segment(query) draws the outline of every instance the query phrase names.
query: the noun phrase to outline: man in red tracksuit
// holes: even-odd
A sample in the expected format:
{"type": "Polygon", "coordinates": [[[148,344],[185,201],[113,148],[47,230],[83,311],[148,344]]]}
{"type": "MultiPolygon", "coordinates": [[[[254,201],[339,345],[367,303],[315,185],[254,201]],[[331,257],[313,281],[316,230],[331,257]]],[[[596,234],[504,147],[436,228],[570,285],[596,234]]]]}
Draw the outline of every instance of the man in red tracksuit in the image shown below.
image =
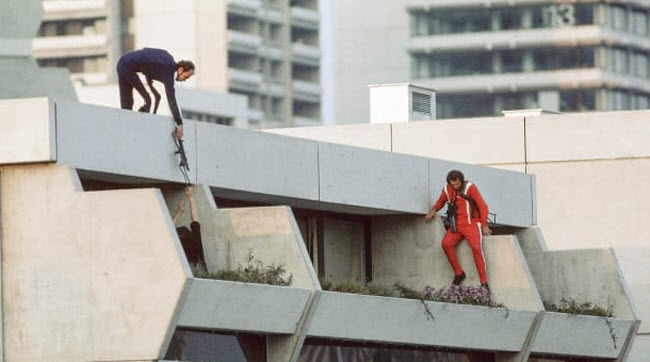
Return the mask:
{"type": "Polygon", "coordinates": [[[471,248],[481,285],[489,290],[487,279],[485,261],[482,248],[483,235],[491,235],[491,231],[487,225],[488,207],[484,201],[477,187],[472,183],[465,180],[461,171],[453,170],[448,173],[446,183],[439,198],[426,217],[427,222],[434,219],[438,211],[447,203],[449,208],[456,208],[451,224],[442,241],[442,247],[454,271],[455,275],[452,284],[459,285],[465,278],[465,274],[458,261],[455,247],[464,237],[468,242],[471,248]]]}

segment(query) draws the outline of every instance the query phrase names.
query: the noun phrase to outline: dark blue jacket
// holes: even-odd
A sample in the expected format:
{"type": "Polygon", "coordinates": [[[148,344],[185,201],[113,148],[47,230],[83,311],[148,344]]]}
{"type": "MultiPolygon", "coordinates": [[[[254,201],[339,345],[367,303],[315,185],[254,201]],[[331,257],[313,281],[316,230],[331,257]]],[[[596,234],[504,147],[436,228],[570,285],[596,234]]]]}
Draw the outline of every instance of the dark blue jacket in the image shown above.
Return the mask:
{"type": "Polygon", "coordinates": [[[122,56],[120,60],[118,70],[120,73],[125,72],[139,72],[144,74],[148,82],[152,80],[157,80],[164,84],[166,94],[171,112],[176,123],[182,125],[182,119],[178,107],[175,95],[174,82],[174,75],[177,70],[177,64],[169,52],[161,49],[149,48],[143,48],[143,49],[130,52],[122,56]]]}

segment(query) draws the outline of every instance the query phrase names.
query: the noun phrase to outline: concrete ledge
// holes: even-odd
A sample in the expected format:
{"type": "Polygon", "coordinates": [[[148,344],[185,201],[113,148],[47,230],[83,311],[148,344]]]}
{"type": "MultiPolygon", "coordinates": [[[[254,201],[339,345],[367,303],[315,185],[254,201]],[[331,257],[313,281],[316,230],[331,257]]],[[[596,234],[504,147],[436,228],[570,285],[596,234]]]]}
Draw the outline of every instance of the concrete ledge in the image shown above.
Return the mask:
{"type": "Polygon", "coordinates": [[[316,142],[217,125],[197,121],[197,136],[199,160],[198,165],[198,176],[201,182],[214,187],[311,200],[318,200],[318,160],[316,142]]]}
{"type": "Polygon", "coordinates": [[[0,113],[2,117],[3,139],[0,143],[0,164],[47,162],[56,161],[56,139],[54,102],[46,98],[28,98],[24,99],[4,100],[0,101],[0,113]]]}
{"type": "Polygon", "coordinates": [[[443,347],[469,349],[478,349],[517,352],[523,348],[528,332],[532,328],[537,312],[520,311],[444,303],[426,302],[427,307],[435,319],[427,318],[427,314],[421,301],[395,298],[357,295],[344,293],[322,292],[315,314],[308,331],[310,337],[328,338],[378,342],[436,346],[443,347]]]}
{"type": "Polygon", "coordinates": [[[304,288],[284,287],[247,283],[199,279],[194,278],[191,283],[188,295],[181,310],[177,324],[181,327],[200,328],[267,333],[293,334],[301,318],[310,296],[310,291],[304,288]]]}
{"type": "Polygon", "coordinates": [[[418,157],[346,146],[323,143],[319,143],[319,152],[320,200],[326,202],[357,205],[381,209],[417,213],[426,213],[428,208],[428,170],[427,159],[418,157]]]}
{"type": "Polygon", "coordinates": [[[392,125],[388,124],[353,124],[351,125],[344,125],[313,127],[284,128],[263,130],[265,132],[318,141],[384,151],[392,151],[391,132],[392,125]]]}
{"type": "Polygon", "coordinates": [[[574,315],[559,313],[545,312],[532,346],[532,352],[556,355],[602,358],[617,358],[626,346],[626,341],[629,333],[633,333],[634,320],[580,315],[574,315]]]}
{"type": "MultiPolygon", "coordinates": [[[[184,180],[178,166],[178,156],[174,153],[176,149],[171,134],[174,128],[174,124],[171,118],[118,109],[68,102],[57,101],[56,106],[58,158],[59,163],[72,165],[79,169],[183,183],[184,180]]],[[[184,145],[190,167],[191,182],[196,183],[196,130],[192,121],[184,121],[184,145]]]]}

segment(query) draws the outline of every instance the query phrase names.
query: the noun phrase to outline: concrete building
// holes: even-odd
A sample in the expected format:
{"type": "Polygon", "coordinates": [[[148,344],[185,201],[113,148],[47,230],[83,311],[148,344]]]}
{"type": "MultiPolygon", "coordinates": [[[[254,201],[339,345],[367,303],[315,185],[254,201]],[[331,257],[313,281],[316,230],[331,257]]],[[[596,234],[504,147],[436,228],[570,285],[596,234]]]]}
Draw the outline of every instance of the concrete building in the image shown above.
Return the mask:
{"type": "MultiPolygon", "coordinates": [[[[206,261],[209,271],[234,269],[251,249],[264,264],[282,263],[295,278],[289,288],[194,278],[172,225],[171,212],[183,196],[183,181],[168,133],[170,120],[159,116],[42,98],[0,101],[2,120],[10,137],[0,145],[0,221],[2,237],[3,355],[5,360],[206,360],[227,355],[240,360],[305,361],[327,358],[347,360],[380,354],[406,359],[489,360],[565,360],[570,358],[642,361],[648,353],[647,332],[641,321],[650,311],[644,268],[650,256],[639,227],[628,226],[639,237],[599,245],[577,232],[610,215],[599,212],[583,223],[563,224],[547,215],[548,200],[569,196],[558,191],[567,185],[551,186],[544,171],[538,176],[502,169],[442,160],[421,153],[437,152],[445,159],[445,132],[472,131],[483,136],[489,124],[501,121],[491,142],[502,146],[490,153],[458,153],[456,158],[473,157],[476,163],[529,171],[546,151],[540,137],[562,117],[574,117],[577,122],[563,122],[578,129],[593,129],[596,138],[604,127],[634,129],[641,138],[646,125],[616,122],[617,113],[509,118],[290,129],[258,132],[187,120],[185,138],[199,210],[206,261]],[[439,245],[445,229],[440,222],[425,223],[422,216],[436,197],[450,168],[462,169],[479,186],[492,211],[497,214],[496,234],[484,242],[493,299],[504,304],[508,310],[322,291],[319,276],[339,281],[366,280],[389,285],[399,280],[416,289],[426,284],[441,289],[453,277],[439,245]],[[558,303],[563,298],[612,307],[613,319],[548,312],[542,302],[558,303]],[[348,139],[359,132],[366,134],[364,148],[325,142],[348,139]],[[432,134],[441,138],[436,142],[419,142],[432,134]],[[557,224],[558,228],[544,238],[542,231],[557,224]],[[572,247],[617,247],[596,249],[567,250],[572,247]],[[314,139],[301,139],[275,133],[288,133],[314,139]],[[55,325],[66,333],[50,334],[55,325]]],[[[573,148],[585,154],[564,154],[588,164],[591,174],[614,162],[625,173],[630,161],[586,161],[588,139],[573,148]]],[[[470,284],[478,284],[469,248],[463,243],[458,250],[470,284]]],[[[609,152],[645,154],[635,142],[613,143],[609,152]]],[[[598,199],[592,186],[579,188],[577,197],[598,199]]],[[[625,198],[609,199],[612,208],[635,205],[625,198]]],[[[542,167],[564,167],[566,161],[539,161],[542,167]]],[[[644,111],[620,114],[630,120],[645,118],[644,111]]],[[[599,187],[611,189],[621,180],[617,177],[599,187]]]]}
{"type": "MultiPolygon", "coordinates": [[[[116,61],[124,52],[145,47],[157,47],[167,49],[177,59],[191,59],[197,64],[197,75],[187,82],[190,87],[219,94],[234,93],[248,97],[248,118],[252,127],[275,127],[291,125],[316,125],[320,123],[321,90],[320,85],[319,13],[317,0],[279,1],[275,0],[189,1],[107,1],[103,0],[83,1],[43,0],[45,15],[38,37],[34,42],[34,54],[44,66],[67,66],[75,80],[80,80],[85,85],[100,85],[114,82],[116,61]],[[161,28],[161,22],[169,25],[161,28]]],[[[187,118],[197,118],[194,111],[187,114],[187,118]]]]}
{"type": "Polygon", "coordinates": [[[650,6],[644,1],[573,1],[482,0],[448,1],[432,0],[384,1],[380,7],[370,0],[330,2],[333,66],[323,71],[333,78],[333,86],[325,96],[334,99],[336,122],[361,123],[368,121],[366,84],[409,81],[438,90],[438,118],[457,118],[500,115],[503,110],[535,108],[566,112],[646,109],[650,90],[647,85],[648,71],[648,13],[650,6]]]}
{"type": "Polygon", "coordinates": [[[40,5],[37,1],[31,1],[21,2],[19,6],[11,2],[3,1],[0,5],[0,76],[3,80],[0,84],[0,99],[23,97],[49,96],[59,99],[72,100],[76,99],[74,91],[68,77],[67,71],[60,69],[41,69],[31,55],[32,49],[32,40],[36,33],[42,12],[40,5]]]}

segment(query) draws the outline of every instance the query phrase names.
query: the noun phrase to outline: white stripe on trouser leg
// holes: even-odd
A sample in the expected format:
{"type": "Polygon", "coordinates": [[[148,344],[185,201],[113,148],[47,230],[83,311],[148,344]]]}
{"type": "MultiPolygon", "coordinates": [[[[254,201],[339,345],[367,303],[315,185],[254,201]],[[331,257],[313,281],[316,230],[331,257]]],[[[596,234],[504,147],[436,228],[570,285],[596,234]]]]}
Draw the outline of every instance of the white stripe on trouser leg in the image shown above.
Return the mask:
{"type": "Polygon", "coordinates": [[[486,259],[484,254],[483,245],[483,236],[481,228],[481,222],[477,223],[480,240],[479,246],[481,251],[481,254],[483,258],[484,266],[484,270],[487,280],[487,264],[486,259]]]}

